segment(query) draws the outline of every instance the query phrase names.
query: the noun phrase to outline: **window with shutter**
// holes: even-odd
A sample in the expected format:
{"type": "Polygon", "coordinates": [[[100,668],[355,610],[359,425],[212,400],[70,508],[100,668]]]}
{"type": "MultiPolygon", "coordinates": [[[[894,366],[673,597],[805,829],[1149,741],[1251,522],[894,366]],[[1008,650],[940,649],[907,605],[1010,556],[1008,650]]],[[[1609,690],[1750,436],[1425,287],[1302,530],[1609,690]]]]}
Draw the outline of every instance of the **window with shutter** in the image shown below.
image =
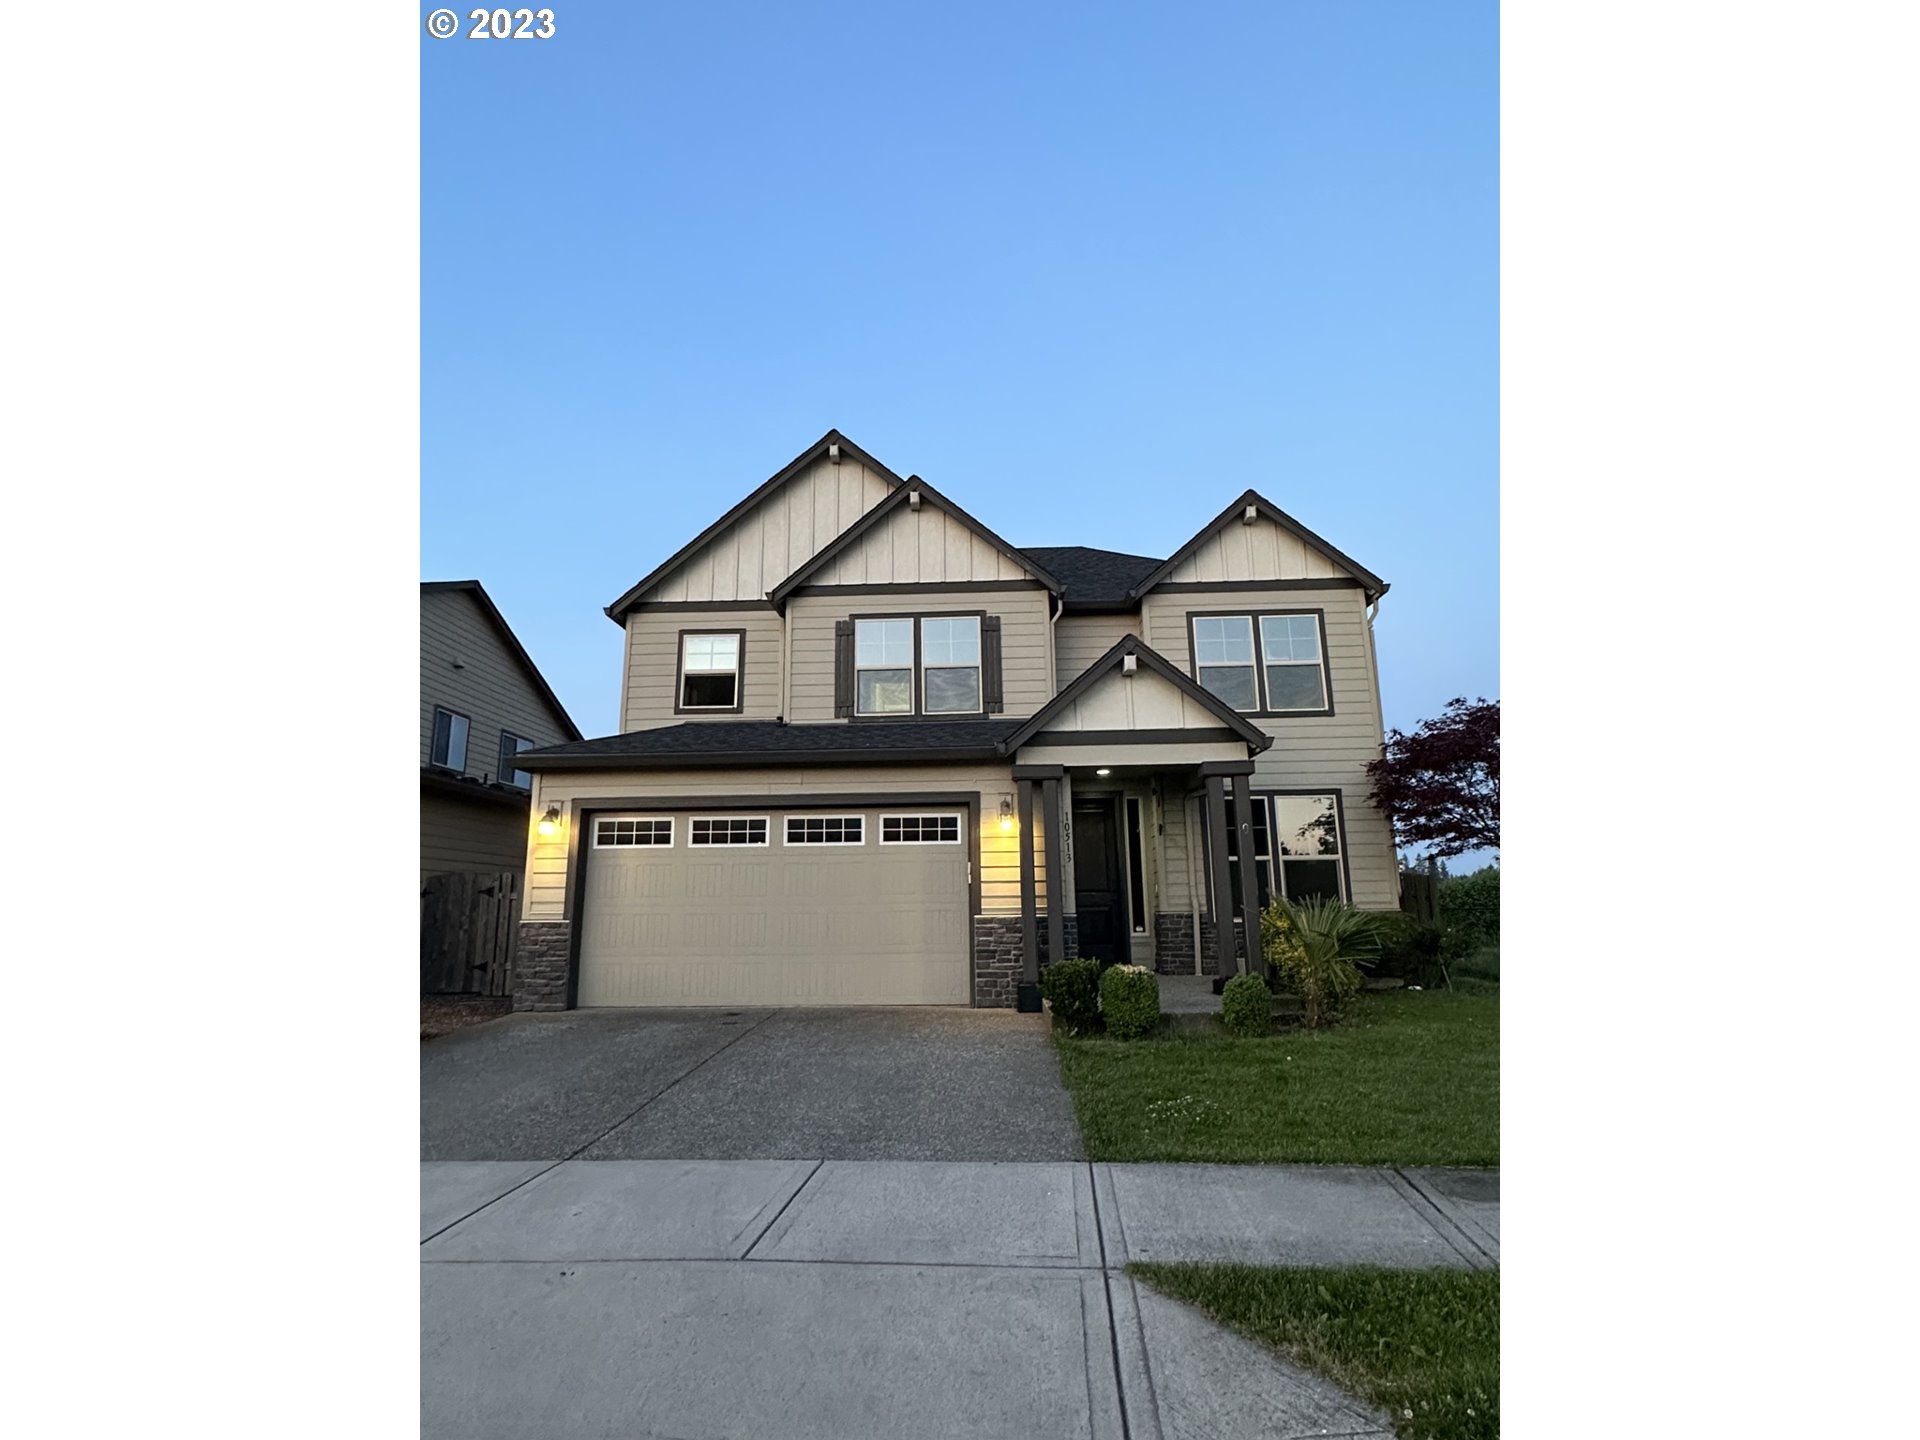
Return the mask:
{"type": "Polygon", "coordinates": [[[836,718],[850,718],[854,712],[854,625],[850,619],[835,621],[834,692],[834,713],[836,718]]]}
{"type": "Polygon", "coordinates": [[[985,708],[989,714],[1004,712],[1004,695],[1002,665],[1001,616],[990,615],[983,618],[983,686],[985,697],[985,708]]]}

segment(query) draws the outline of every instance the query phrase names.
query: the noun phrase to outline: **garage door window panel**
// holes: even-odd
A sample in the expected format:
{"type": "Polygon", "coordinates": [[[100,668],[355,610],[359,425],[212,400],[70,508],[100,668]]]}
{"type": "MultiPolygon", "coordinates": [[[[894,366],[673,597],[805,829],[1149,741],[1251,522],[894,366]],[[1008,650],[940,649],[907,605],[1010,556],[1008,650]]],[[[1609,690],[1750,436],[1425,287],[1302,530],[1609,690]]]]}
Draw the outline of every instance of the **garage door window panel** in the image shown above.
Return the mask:
{"type": "Polygon", "coordinates": [[[864,844],[864,819],[860,815],[848,816],[789,816],[785,823],[785,844],[792,846],[858,846],[864,844]]]}
{"type": "Polygon", "coordinates": [[[881,820],[881,841],[882,845],[903,844],[961,844],[960,816],[951,814],[884,815],[881,820]]]}
{"type": "Polygon", "coordinates": [[[597,819],[595,824],[594,841],[595,848],[635,848],[650,847],[671,848],[674,842],[672,819],[667,817],[618,817],[597,819]]]}
{"type": "Polygon", "coordinates": [[[734,846],[764,847],[769,844],[769,821],[767,817],[695,817],[689,823],[689,844],[694,847],[711,847],[734,846]]]}

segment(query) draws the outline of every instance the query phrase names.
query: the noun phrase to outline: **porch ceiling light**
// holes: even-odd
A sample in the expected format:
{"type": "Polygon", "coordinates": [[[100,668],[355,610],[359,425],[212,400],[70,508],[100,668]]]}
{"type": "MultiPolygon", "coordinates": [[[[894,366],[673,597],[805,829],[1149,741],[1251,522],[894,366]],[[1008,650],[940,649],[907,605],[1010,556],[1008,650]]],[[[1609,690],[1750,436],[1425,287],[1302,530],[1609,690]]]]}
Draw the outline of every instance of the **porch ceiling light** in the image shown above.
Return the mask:
{"type": "Polygon", "coordinates": [[[1105,777],[1110,776],[1112,772],[1110,768],[1106,767],[1101,767],[1096,769],[1096,775],[1100,777],[1105,777]]]}
{"type": "Polygon", "coordinates": [[[537,829],[539,835],[543,837],[551,837],[558,832],[561,814],[558,804],[550,804],[538,822],[537,829]]]}
{"type": "Polygon", "coordinates": [[[1000,800],[999,809],[999,820],[1000,828],[1003,833],[1010,833],[1014,830],[1013,799],[1010,794],[1003,794],[1000,800]]]}

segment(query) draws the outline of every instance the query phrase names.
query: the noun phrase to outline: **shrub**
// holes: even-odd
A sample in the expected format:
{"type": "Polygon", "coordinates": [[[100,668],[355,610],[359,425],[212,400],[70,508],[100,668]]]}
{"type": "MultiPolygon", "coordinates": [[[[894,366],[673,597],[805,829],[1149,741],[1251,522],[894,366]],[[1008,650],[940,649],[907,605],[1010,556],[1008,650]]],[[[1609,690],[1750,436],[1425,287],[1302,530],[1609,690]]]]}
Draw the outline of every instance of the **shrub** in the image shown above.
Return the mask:
{"type": "Polygon", "coordinates": [[[1221,1019],[1229,1033],[1245,1038],[1257,1037],[1268,1033],[1271,1027],[1271,994],[1264,980],[1255,975],[1247,974],[1230,979],[1223,988],[1221,1003],[1221,1019]]]}
{"type": "Polygon", "coordinates": [[[1098,1025],[1100,996],[1099,979],[1100,967],[1096,958],[1066,959],[1043,968],[1040,974],[1040,989],[1050,1008],[1054,1024],[1073,1032],[1089,1030],[1098,1025]]]}
{"type": "Polygon", "coordinates": [[[1438,888],[1437,899],[1441,921],[1448,930],[1462,933],[1461,947],[1468,954],[1482,945],[1498,944],[1499,938],[1499,869],[1489,866],[1466,876],[1446,879],[1438,888]]]}
{"type": "Polygon", "coordinates": [[[1157,977],[1154,972],[1144,967],[1132,965],[1116,965],[1107,969],[1100,979],[1100,1003],[1108,1034],[1120,1039],[1133,1039],[1151,1033],[1159,1019],[1159,995],[1157,977]]]}
{"type": "Polygon", "coordinates": [[[1388,917],[1332,900],[1316,899],[1295,903],[1277,899],[1261,917],[1263,954],[1283,983],[1300,993],[1308,1029],[1330,1025],[1361,985],[1360,966],[1372,967],[1378,957],[1388,917]]]}
{"type": "Polygon", "coordinates": [[[1404,912],[1385,916],[1380,951],[1375,967],[1377,974],[1404,980],[1407,984],[1430,988],[1441,982],[1445,934],[1439,926],[1424,922],[1404,912]]]}

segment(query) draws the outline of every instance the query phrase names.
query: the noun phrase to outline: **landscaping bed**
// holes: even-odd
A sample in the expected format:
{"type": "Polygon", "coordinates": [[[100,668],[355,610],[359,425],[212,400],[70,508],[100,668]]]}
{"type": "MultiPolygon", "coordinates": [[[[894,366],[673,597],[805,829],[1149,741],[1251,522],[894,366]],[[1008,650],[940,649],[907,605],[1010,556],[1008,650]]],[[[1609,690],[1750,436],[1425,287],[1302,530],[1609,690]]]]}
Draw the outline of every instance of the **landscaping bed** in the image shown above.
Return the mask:
{"type": "Polygon", "coordinates": [[[511,996],[425,995],[421,999],[421,1040],[426,1041],[448,1033],[499,1018],[511,1012],[511,996]]]}
{"type": "Polygon", "coordinates": [[[1164,1294],[1191,1305],[1230,1328],[1265,1344],[1388,1412],[1402,1440],[1491,1440],[1499,1434],[1499,1275],[1495,1272],[1381,1269],[1370,1267],[1307,1269],[1228,1265],[1135,1263],[1128,1272],[1164,1294]]]}
{"type": "Polygon", "coordinates": [[[1258,1038],[1174,1034],[1128,1041],[1056,1032],[1054,1040],[1090,1160],[1109,1161],[1498,1166],[1498,990],[1485,994],[1407,990],[1357,996],[1339,1025],[1320,1031],[1288,1031],[1258,1038]]]}

